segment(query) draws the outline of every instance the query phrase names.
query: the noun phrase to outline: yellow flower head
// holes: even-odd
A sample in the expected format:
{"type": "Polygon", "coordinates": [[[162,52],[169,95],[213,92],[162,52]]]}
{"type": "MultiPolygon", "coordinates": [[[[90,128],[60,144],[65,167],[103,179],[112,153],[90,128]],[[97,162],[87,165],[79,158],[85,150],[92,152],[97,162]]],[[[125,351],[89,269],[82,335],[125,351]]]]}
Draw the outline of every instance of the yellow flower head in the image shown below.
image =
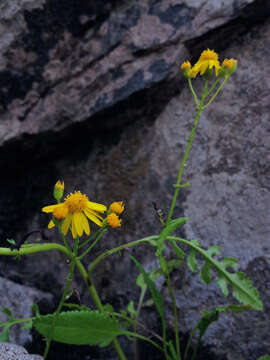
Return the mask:
{"type": "Polygon", "coordinates": [[[198,61],[191,69],[189,73],[189,77],[195,78],[200,71],[200,76],[204,75],[207,70],[211,70],[214,66],[215,68],[215,72],[217,77],[218,76],[219,70],[221,67],[218,58],[218,54],[213,50],[207,49],[202,52],[200,57],[198,61]]]}
{"type": "Polygon", "coordinates": [[[221,71],[222,75],[230,75],[236,70],[237,66],[237,60],[233,59],[234,58],[228,59],[227,58],[223,61],[221,71]]]}
{"type": "MultiPolygon", "coordinates": [[[[98,213],[103,213],[107,210],[106,206],[98,203],[90,202],[87,196],[78,191],[75,192],[70,194],[65,198],[64,203],[53,205],[46,206],[41,210],[47,213],[55,213],[57,208],[61,207],[62,208],[59,212],[63,211],[63,207],[67,208],[68,211],[66,215],[62,224],[62,231],[65,236],[70,228],[71,228],[73,238],[80,237],[82,236],[84,232],[88,235],[90,234],[90,229],[88,221],[88,218],[99,226],[102,226],[103,217],[98,213]]],[[[50,222],[48,227],[52,227],[50,222]]]]}
{"type": "Polygon", "coordinates": [[[107,216],[107,221],[108,225],[112,227],[112,228],[116,228],[121,226],[121,221],[123,220],[120,220],[117,214],[113,213],[112,213],[107,216]]]}
{"type": "Polygon", "coordinates": [[[59,202],[63,196],[64,190],[64,181],[62,182],[58,180],[54,187],[54,198],[59,202]]]}
{"type": "Polygon", "coordinates": [[[181,67],[181,71],[182,69],[183,71],[191,69],[191,63],[188,61],[184,61],[186,62],[182,63],[181,67]]]}
{"type": "Polygon", "coordinates": [[[110,206],[109,211],[115,213],[119,215],[124,211],[124,206],[123,201],[119,201],[121,202],[113,202],[110,206]]]}

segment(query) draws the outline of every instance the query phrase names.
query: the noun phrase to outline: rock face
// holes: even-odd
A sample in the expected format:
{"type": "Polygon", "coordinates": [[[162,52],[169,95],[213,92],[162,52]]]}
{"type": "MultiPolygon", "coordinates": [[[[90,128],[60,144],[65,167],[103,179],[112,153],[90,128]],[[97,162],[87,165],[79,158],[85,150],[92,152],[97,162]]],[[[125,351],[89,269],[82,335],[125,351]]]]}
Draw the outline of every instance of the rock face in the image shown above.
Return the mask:
{"type": "Polygon", "coordinates": [[[31,355],[22,347],[14,344],[6,343],[0,343],[0,348],[1,360],[15,360],[13,359],[20,360],[40,360],[44,359],[41,356],[37,355],[31,355]]]}
{"type": "MultiPolygon", "coordinates": [[[[269,220],[270,216],[269,171],[270,150],[269,131],[269,95],[270,3],[259,0],[196,1],[178,0],[80,1],[80,5],[74,0],[47,0],[1,2],[0,29],[0,106],[0,163],[3,170],[0,179],[0,231],[3,247],[7,238],[19,238],[34,228],[46,227],[49,218],[39,212],[42,206],[53,203],[51,191],[56,180],[63,178],[68,192],[78,189],[88,194],[91,200],[108,204],[113,201],[124,200],[127,208],[122,228],[106,237],[98,247],[97,252],[149,235],[158,233],[161,229],[151,202],[156,201],[166,215],[169,208],[178,169],[192,124],[195,108],[186,82],[179,70],[179,64],[185,60],[194,61],[205,48],[212,48],[219,52],[221,59],[233,57],[238,59],[239,67],[215,101],[202,115],[184,175],[184,181],[191,181],[191,187],[182,190],[175,212],[175,217],[185,215],[189,219],[180,235],[188,239],[199,239],[203,246],[220,245],[224,256],[238,257],[240,269],[247,272],[260,292],[265,308],[264,313],[252,312],[235,316],[227,314],[208,330],[204,342],[217,359],[236,360],[253,360],[269,351],[270,339],[268,326],[270,319],[269,290],[270,274],[269,220]]],[[[173,277],[182,332],[188,332],[198,319],[202,308],[211,309],[226,302],[215,284],[206,287],[183,266],[173,277]]],[[[61,255],[44,255],[23,259],[23,274],[12,259],[1,259],[0,275],[58,294],[66,274],[66,265],[61,255]]],[[[112,301],[115,307],[127,305],[129,296],[136,301],[138,297],[133,280],[137,273],[128,256],[115,255],[101,263],[95,274],[95,281],[105,302],[112,301]]],[[[148,270],[155,265],[152,249],[142,246],[133,251],[148,270]]],[[[87,293],[79,283],[82,299],[87,302],[87,293]]],[[[197,92],[201,90],[200,79],[193,82],[197,92]]],[[[48,234],[51,240],[56,240],[52,229],[48,234]]],[[[170,302],[165,291],[168,308],[170,302]]]]}
{"type": "MultiPolygon", "coordinates": [[[[16,319],[23,318],[27,318],[32,316],[32,305],[41,301],[45,301],[52,304],[52,295],[49,293],[45,293],[36,289],[21,285],[6,279],[0,277],[0,285],[1,291],[3,295],[0,300],[0,309],[8,308],[12,311],[13,315],[16,319]]],[[[22,330],[21,326],[15,325],[10,328],[10,333],[9,340],[14,343],[22,345],[32,340],[31,333],[27,330],[22,330]]],[[[5,313],[1,313],[0,317],[0,321],[3,322],[8,320],[8,317],[5,313]]]]}

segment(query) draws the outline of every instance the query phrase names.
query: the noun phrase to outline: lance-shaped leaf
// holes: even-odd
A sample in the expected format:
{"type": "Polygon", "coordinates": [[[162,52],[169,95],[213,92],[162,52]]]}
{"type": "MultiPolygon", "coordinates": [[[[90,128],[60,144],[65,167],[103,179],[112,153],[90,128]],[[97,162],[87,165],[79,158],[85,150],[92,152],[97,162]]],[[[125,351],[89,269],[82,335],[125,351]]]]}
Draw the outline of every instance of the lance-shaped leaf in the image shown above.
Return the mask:
{"type": "Polygon", "coordinates": [[[111,318],[108,314],[95,311],[69,311],[60,313],[55,319],[53,331],[52,332],[52,327],[54,319],[54,315],[40,316],[33,321],[33,325],[39,333],[46,337],[52,336],[52,340],[64,343],[76,345],[92,345],[107,346],[119,335],[126,333],[119,328],[118,320],[111,318]]]}

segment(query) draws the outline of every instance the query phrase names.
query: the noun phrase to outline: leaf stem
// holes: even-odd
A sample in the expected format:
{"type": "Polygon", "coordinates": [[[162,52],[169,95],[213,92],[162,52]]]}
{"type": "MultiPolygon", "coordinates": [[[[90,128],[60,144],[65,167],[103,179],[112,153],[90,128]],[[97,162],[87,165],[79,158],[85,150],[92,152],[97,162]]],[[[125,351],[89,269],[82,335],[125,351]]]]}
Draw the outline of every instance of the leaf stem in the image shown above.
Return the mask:
{"type": "Polygon", "coordinates": [[[103,228],[101,232],[100,231],[96,238],[94,242],[77,258],[80,260],[86,256],[92,249],[97,243],[103,235],[107,230],[106,228],[103,228]]]}

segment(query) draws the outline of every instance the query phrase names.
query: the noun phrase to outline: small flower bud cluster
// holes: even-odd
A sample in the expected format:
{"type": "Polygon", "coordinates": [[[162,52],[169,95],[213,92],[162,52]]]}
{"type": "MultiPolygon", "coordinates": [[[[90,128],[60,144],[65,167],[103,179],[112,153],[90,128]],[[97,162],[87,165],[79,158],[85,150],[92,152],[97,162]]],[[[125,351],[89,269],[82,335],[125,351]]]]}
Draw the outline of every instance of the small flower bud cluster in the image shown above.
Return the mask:
{"type": "Polygon", "coordinates": [[[122,220],[119,217],[119,215],[123,213],[124,209],[124,205],[122,201],[118,202],[114,202],[110,205],[108,213],[106,220],[107,220],[107,223],[110,227],[115,228],[120,227],[121,225],[122,220]]]}

